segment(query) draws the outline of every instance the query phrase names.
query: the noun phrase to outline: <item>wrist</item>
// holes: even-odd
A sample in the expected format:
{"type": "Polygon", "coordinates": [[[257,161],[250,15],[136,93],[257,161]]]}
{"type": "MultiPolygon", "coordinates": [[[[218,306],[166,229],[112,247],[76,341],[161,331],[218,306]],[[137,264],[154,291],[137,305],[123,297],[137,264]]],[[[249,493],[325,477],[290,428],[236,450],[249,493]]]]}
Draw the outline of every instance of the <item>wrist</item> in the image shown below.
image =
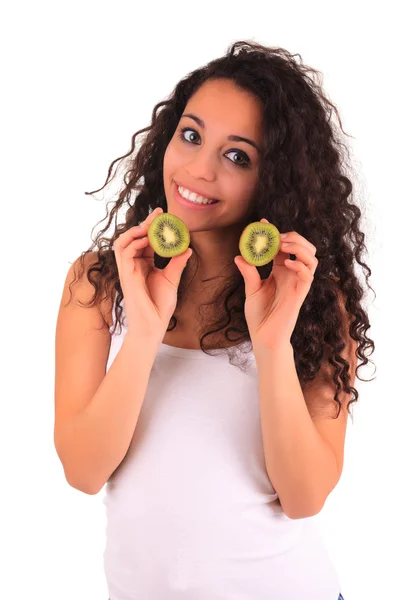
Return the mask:
{"type": "Polygon", "coordinates": [[[123,342],[124,345],[137,350],[145,354],[149,352],[157,352],[163,338],[159,336],[157,337],[154,335],[150,336],[139,333],[133,330],[128,330],[125,335],[123,342]]]}
{"type": "Polygon", "coordinates": [[[255,355],[259,354],[262,355],[267,354],[288,353],[293,353],[293,347],[290,341],[285,339],[278,340],[272,343],[268,343],[261,339],[256,339],[252,341],[253,351],[255,355]]]}

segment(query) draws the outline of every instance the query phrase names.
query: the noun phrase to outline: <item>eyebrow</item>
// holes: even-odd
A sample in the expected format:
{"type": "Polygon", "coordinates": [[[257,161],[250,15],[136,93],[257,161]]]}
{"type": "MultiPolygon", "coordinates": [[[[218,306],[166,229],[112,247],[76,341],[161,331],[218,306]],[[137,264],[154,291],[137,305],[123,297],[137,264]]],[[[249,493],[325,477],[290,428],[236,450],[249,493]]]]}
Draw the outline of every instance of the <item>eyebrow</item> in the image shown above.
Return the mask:
{"type": "MultiPolygon", "coordinates": [[[[230,135],[227,139],[231,141],[241,141],[245,142],[249,144],[253,147],[261,154],[261,151],[257,144],[252,140],[251,139],[236,135],[230,135]]],[[[203,120],[197,116],[191,113],[186,113],[181,116],[184,117],[188,117],[194,120],[201,128],[205,129],[205,124],[203,120]]]]}

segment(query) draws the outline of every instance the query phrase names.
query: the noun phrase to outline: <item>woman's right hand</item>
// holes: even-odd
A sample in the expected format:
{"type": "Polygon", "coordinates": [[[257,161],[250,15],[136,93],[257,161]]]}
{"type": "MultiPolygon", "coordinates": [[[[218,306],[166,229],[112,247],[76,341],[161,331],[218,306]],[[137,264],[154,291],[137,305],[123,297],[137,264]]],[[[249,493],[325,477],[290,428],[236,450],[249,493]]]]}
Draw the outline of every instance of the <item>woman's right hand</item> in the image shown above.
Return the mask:
{"type": "Polygon", "coordinates": [[[132,227],[118,237],[113,246],[122,290],[124,296],[125,312],[128,324],[128,330],[134,337],[139,336],[162,341],[177,304],[177,293],[182,273],[192,253],[190,248],[180,255],[172,258],[164,269],[154,267],[154,251],[150,245],[147,235],[149,226],[155,217],[163,213],[162,207],[158,207],[138,226],[132,227]]]}

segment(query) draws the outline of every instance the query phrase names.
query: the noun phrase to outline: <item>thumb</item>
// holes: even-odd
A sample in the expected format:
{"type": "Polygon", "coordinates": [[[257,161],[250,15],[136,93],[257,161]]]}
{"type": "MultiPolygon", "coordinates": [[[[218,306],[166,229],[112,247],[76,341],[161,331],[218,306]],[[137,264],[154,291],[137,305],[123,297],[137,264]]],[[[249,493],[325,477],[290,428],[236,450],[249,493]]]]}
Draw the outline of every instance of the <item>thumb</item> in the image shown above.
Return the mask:
{"type": "Polygon", "coordinates": [[[246,298],[251,296],[259,290],[261,286],[261,279],[256,267],[247,263],[241,255],[239,255],[234,258],[234,261],[242,275],[244,279],[245,285],[245,292],[246,298]]]}
{"type": "Polygon", "coordinates": [[[186,251],[176,257],[172,257],[167,266],[163,270],[165,277],[178,289],[182,274],[182,273],[187,264],[187,263],[193,252],[189,247],[186,251]]]}

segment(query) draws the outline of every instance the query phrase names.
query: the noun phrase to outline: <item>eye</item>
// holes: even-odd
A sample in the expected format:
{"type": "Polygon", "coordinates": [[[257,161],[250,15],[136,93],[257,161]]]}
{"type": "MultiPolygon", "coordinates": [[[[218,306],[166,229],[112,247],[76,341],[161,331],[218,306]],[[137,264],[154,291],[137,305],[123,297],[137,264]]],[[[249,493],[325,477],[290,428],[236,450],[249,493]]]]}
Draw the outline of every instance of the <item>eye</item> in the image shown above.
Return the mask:
{"type": "MultiPolygon", "coordinates": [[[[245,162],[238,162],[234,160],[228,159],[234,164],[243,168],[247,168],[250,166],[251,162],[247,155],[243,151],[236,149],[232,149],[226,154],[235,154],[239,156],[245,162]]],[[[194,142],[189,140],[185,137],[185,133],[191,132],[198,136],[197,131],[191,128],[180,128],[179,138],[183,141],[188,143],[192,143],[194,142]]]]}
{"type": "Polygon", "coordinates": [[[250,163],[250,161],[246,155],[240,151],[238,150],[232,150],[227,154],[231,154],[232,153],[237,155],[242,159],[244,159],[245,163],[241,162],[231,161],[233,162],[239,166],[248,167],[250,163]]]}
{"type": "Polygon", "coordinates": [[[182,140],[190,143],[190,140],[187,139],[184,134],[189,131],[193,132],[197,135],[198,135],[196,131],[192,129],[188,128],[181,128],[180,131],[179,138],[182,139],[182,140]]]}

